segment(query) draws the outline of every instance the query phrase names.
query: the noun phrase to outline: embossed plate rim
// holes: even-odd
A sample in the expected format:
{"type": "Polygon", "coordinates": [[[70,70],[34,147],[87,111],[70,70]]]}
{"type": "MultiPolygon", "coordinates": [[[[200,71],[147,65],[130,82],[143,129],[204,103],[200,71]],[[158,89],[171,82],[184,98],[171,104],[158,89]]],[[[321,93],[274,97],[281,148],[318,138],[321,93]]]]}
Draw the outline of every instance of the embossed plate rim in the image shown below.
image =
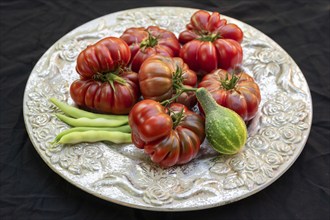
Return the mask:
{"type": "MultiPolygon", "coordinates": [[[[151,206],[131,203],[123,201],[106,196],[101,193],[97,193],[95,189],[90,189],[92,188],[70,178],[62,169],[51,164],[50,160],[38,146],[38,144],[32,134],[31,125],[27,117],[28,108],[27,104],[28,94],[27,95],[28,88],[31,82],[32,75],[35,71],[36,65],[33,69],[26,85],[23,101],[23,110],[24,120],[29,137],[34,147],[40,156],[53,171],[72,184],[85,191],[93,195],[105,200],[125,206],[147,210],[160,211],[182,211],[197,210],[215,207],[223,205],[237,201],[252,195],[262,190],[274,182],[288,170],[300,155],[306,144],[310,132],[313,112],[312,111],[312,104],[311,95],[306,80],[301,72],[299,68],[289,55],[274,41],[263,33],[251,26],[236,19],[222,15],[224,17],[243,24],[249,28],[257,32],[267,39],[271,44],[289,57],[297,69],[307,86],[307,97],[310,104],[309,109],[308,127],[305,133],[303,141],[298,144],[302,146],[295,151],[290,160],[285,162],[285,167],[271,179],[264,184],[253,189],[242,195],[229,199],[215,202],[210,204],[206,203],[199,206],[195,204],[191,207],[151,206]]],[[[76,28],[69,32],[53,44],[42,56],[42,57],[49,53],[54,46],[71,34],[82,28],[94,23],[95,22],[105,18],[116,18],[117,15],[127,12],[133,12],[154,9],[163,9],[186,10],[190,12],[199,10],[195,8],[173,7],[142,7],[140,8],[130,9],[116,12],[94,19],[76,28]]]]}

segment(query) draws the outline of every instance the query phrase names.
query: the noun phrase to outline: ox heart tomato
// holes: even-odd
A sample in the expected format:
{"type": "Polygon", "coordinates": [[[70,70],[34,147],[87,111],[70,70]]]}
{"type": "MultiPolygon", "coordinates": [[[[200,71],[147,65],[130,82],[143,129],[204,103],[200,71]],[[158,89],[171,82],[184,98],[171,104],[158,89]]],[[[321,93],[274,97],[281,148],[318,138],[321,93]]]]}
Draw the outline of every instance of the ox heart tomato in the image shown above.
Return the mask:
{"type": "Polygon", "coordinates": [[[141,28],[135,27],[129,28],[119,37],[122,39],[128,44],[131,50],[132,55],[131,62],[131,67],[133,71],[138,72],[141,65],[147,58],[151,56],[156,54],[165,56],[174,57],[179,56],[180,44],[176,36],[170,31],[160,28],[157,26],[150,26],[146,28],[140,27],[141,28]]]}
{"type": "Polygon", "coordinates": [[[145,60],[142,65],[139,72],[139,82],[142,96],[146,99],[150,99],[162,102],[169,99],[184,104],[190,108],[196,104],[197,100],[195,94],[196,89],[192,88],[195,87],[197,83],[197,76],[195,72],[189,69],[188,65],[184,63],[182,59],[178,57],[171,58],[158,55],[155,55],[145,60]]]}
{"type": "Polygon", "coordinates": [[[131,71],[126,68],[132,55],[129,48],[125,41],[115,37],[107,37],[89,46],[78,55],[76,69],[78,73],[81,77],[72,83],[70,87],[70,94],[74,102],[79,106],[95,112],[118,114],[128,114],[130,110],[140,97],[139,83],[137,73],[131,71]]]}
{"type": "Polygon", "coordinates": [[[202,80],[197,87],[203,87],[207,89],[211,94],[217,103],[222,106],[226,107],[234,111],[241,116],[244,121],[249,121],[256,115],[261,99],[259,86],[258,85],[251,76],[244,72],[234,73],[231,74],[225,70],[217,69],[209,74],[205,75],[202,80]]]}
{"type": "Polygon", "coordinates": [[[164,107],[158,102],[151,100],[142,100],[133,107],[129,115],[129,124],[132,129],[132,140],[136,147],[143,149],[150,156],[152,161],[163,167],[169,167],[178,164],[185,164],[195,158],[205,137],[204,120],[199,114],[191,111],[184,105],[177,103],[172,103],[168,109],[164,107]]]}
{"type": "Polygon", "coordinates": [[[186,30],[180,33],[179,38],[179,42],[183,44],[183,46],[180,51],[180,56],[189,67],[200,75],[204,75],[218,68],[227,69],[234,68],[242,63],[242,49],[240,44],[243,38],[243,32],[237,25],[229,23],[228,24],[226,19],[221,19],[219,12],[214,12],[211,14],[203,10],[199,10],[192,15],[190,22],[186,27],[186,30]]]}

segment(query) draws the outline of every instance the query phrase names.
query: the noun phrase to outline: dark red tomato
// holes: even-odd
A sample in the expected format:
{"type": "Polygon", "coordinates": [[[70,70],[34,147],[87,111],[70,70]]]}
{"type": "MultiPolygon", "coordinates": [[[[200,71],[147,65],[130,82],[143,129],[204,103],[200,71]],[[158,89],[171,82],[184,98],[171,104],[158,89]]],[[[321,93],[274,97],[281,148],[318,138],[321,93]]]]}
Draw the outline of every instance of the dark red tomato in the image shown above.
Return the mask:
{"type": "Polygon", "coordinates": [[[74,102],[79,106],[95,112],[117,114],[128,114],[130,110],[133,106],[138,100],[140,96],[138,77],[137,73],[129,71],[122,71],[117,74],[111,73],[99,75],[99,77],[87,79],[79,79],[73,82],[70,87],[70,94],[74,102]]]}
{"type": "MultiPolygon", "coordinates": [[[[197,76],[195,72],[189,69],[188,65],[184,63],[182,59],[178,57],[167,57],[156,55],[145,60],[140,69],[139,74],[139,83],[141,91],[142,96],[146,99],[150,99],[158,101],[163,101],[171,98],[175,95],[179,93],[183,89],[190,89],[196,86],[197,82],[197,76]]],[[[186,91],[179,96],[176,101],[191,107],[196,104],[197,100],[196,101],[195,93],[190,91],[186,91]]]]}
{"type": "Polygon", "coordinates": [[[137,73],[127,70],[126,66],[128,65],[131,55],[130,50],[126,42],[119,38],[113,37],[107,37],[86,48],[78,55],[76,69],[80,76],[80,78],[72,83],[70,87],[70,94],[74,102],[79,106],[95,112],[118,114],[128,114],[129,111],[137,101],[140,95],[138,79],[137,73]]]}
{"type": "Polygon", "coordinates": [[[234,68],[242,63],[243,52],[240,44],[243,38],[243,32],[236,24],[227,24],[227,19],[221,19],[219,12],[214,12],[210,15],[207,11],[199,10],[192,15],[190,22],[186,27],[186,30],[180,33],[179,38],[180,43],[184,44],[180,51],[180,56],[189,67],[200,75],[204,75],[218,68],[227,69],[234,68]]]}
{"type": "Polygon", "coordinates": [[[144,60],[153,55],[159,54],[165,56],[174,57],[179,55],[180,44],[176,36],[171,32],[167,30],[160,28],[156,26],[150,26],[146,28],[140,27],[139,28],[135,27],[129,28],[124,32],[120,38],[124,40],[129,46],[131,50],[132,57],[131,58],[131,67],[133,71],[138,72],[140,67],[144,60]]]}
{"type": "Polygon", "coordinates": [[[199,115],[187,109],[184,105],[176,103],[171,104],[168,110],[159,103],[152,100],[142,100],[133,107],[129,115],[129,124],[132,129],[132,139],[134,144],[139,148],[143,149],[150,157],[152,161],[163,167],[169,167],[178,164],[185,164],[195,158],[205,137],[204,119],[199,115]]]}
{"type": "Polygon", "coordinates": [[[93,77],[96,73],[104,73],[113,72],[117,70],[118,68],[127,66],[131,57],[130,50],[126,42],[119,38],[113,37],[108,37],[99,41],[94,44],[89,46],[79,54],[77,60],[76,71],[84,78],[89,78],[93,77]]]}
{"type": "Polygon", "coordinates": [[[217,103],[223,106],[233,110],[237,113],[242,117],[244,121],[248,121],[252,119],[256,114],[261,100],[260,90],[258,85],[251,76],[246,73],[242,72],[235,74],[229,74],[226,70],[218,69],[211,73],[204,76],[198,87],[204,87],[210,92],[217,103]]]}

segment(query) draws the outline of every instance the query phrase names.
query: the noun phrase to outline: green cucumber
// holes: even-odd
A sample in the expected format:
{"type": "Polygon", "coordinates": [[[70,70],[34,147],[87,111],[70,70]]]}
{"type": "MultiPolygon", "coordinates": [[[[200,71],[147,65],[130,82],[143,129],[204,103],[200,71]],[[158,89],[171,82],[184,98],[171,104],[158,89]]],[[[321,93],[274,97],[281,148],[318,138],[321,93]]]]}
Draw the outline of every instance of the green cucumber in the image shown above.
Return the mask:
{"type": "Polygon", "coordinates": [[[220,153],[229,155],[238,153],[244,146],[246,142],[247,138],[247,128],[245,123],[241,117],[237,113],[230,109],[224,107],[216,103],[211,94],[204,88],[198,88],[196,94],[196,96],[200,104],[204,111],[205,115],[205,125],[206,137],[208,141],[213,148],[220,153]]]}

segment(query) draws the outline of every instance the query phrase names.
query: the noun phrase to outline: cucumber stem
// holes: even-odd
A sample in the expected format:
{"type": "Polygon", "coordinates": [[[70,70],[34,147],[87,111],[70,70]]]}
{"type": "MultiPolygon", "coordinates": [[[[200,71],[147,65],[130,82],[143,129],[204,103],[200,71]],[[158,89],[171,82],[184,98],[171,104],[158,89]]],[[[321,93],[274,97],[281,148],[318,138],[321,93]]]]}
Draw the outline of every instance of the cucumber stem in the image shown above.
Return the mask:
{"type": "Polygon", "coordinates": [[[205,115],[209,114],[212,111],[220,107],[223,107],[218,104],[217,103],[213,98],[210,92],[208,91],[204,88],[198,88],[196,92],[196,95],[197,99],[202,107],[205,113],[205,115]]]}

